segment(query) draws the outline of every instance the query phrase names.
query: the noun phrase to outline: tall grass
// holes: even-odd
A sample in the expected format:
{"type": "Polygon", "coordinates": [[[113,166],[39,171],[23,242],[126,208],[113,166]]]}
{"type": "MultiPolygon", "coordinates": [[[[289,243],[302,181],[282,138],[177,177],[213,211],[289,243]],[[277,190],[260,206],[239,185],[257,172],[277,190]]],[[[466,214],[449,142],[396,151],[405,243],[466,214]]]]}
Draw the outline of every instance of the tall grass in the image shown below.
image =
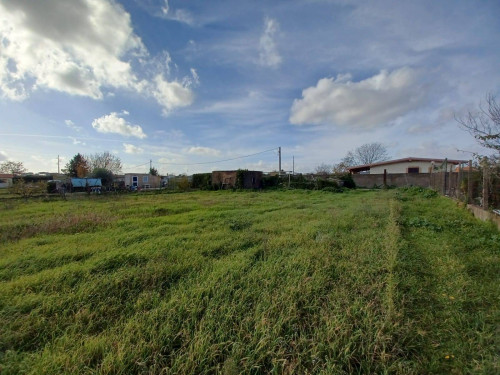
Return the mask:
{"type": "Polygon", "coordinates": [[[494,373],[497,369],[495,330],[498,326],[499,238],[493,227],[475,220],[446,199],[413,192],[352,192],[341,194],[317,191],[233,192],[221,191],[120,197],[109,199],[19,203],[0,219],[0,232],[5,238],[0,246],[0,351],[1,374],[76,373],[124,374],[135,373],[189,374],[292,373],[337,374],[364,373],[494,373]]]}

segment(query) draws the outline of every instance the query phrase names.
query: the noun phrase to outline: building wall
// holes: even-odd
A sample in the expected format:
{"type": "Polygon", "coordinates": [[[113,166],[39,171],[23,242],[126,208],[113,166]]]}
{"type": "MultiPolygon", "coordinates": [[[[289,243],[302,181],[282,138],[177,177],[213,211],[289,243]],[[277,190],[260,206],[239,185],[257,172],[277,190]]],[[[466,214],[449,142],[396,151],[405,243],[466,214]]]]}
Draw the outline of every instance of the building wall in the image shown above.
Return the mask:
{"type": "Polygon", "coordinates": [[[236,181],[237,171],[213,171],[212,174],[212,184],[215,186],[222,188],[231,188],[235,187],[236,181]]]}
{"type": "MultiPolygon", "coordinates": [[[[387,185],[390,186],[402,187],[407,186],[418,186],[427,188],[431,186],[430,174],[426,173],[424,174],[420,173],[418,174],[396,173],[388,174],[387,175],[387,185]]],[[[353,174],[352,177],[357,187],[366,188],[380,187],[384,185],[384,174],[353,174]]]]}
{"type": "Polygon", "coordinates": [[[246,189],[260,189],[262,186],[262,177],[263,173],[259,171],[246,171],[244,177],[244,186],[242,186],[246,189]]]}
{"type": "Polygon", "coordinates": [[[138,187],[143,188],[148,185],[149,185],[150,188],[160,188],[161,178],[160,176],[154,176],[149,174],[139,173],[130,173],[124,175],[125,186],[132,186],[133,182],[133,177],[136,175],[138,179],[137,184],[138,187]],[[147,177],[147,182],[144,181],[144,177],[147,177]]]}
{"type": "Polygon", "coordinates": [[[425,174],[429,173],[431,166],[431,162],[421,161],[413,161],[411,162],[405,162],[376,166],[370,168],[370,174],[383,174],[385,168],[387,171],[387,173],[407,173],[409,167],[419,167],[420,171],[418,173],[425,174]]]}
{"type": "Polygon", "coordinates": [[[0,178],[0,188],[7,188],[11,186],[12,186],[12,178],[0,178]]]}
{"type": "MultiPolygon", "coordinates": [[[[238,171],[212,171],[212,185],[221,188],[233,188],[236,186],[237,176],[238,171]]],[[[258,171],[245,171],[243,179],[243,189],[260,189],[262,186],[262,172],[258,171]]]]}

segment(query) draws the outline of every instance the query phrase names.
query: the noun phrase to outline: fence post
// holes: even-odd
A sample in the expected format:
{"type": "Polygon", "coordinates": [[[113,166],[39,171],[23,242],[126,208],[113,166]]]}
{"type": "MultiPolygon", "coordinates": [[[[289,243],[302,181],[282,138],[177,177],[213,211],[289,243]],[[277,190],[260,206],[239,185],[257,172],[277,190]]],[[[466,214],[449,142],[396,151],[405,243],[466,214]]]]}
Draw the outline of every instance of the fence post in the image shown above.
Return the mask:
{"type": "Polygon", "coordinates": [[[488,196],[489,198],[489,173],[488,158],[484,156],[483,161],[483,188],[482,192],[483,198],[483,209],[488,209],[489,207],[488,196]]]}
{"type": "Polygon", "coordinates": [[[443,172],[441,173],[443,178],[442,185],[442,195],[446,195],[446,188],[447,184],[446,183],[447,171],[447,167],[448,163],[447,162],[447,158],[445,158],[443,172]]]}
{"type": "Polygon", "coordinates": [[[463,178],[463,167],[461,162],[459,165],[459,168],[457,182],[457,198],[460,200],[462,200],[462,196],[461,185],[463,178]]]}
{"type": "Polygon", "coordinates": [[[472,179],[471,181],[472,173],[472,160],[469,160],[468,165],[468,178],[467,197],[467,204],[469,204],[471,203],[472,193],[472,179]]]}

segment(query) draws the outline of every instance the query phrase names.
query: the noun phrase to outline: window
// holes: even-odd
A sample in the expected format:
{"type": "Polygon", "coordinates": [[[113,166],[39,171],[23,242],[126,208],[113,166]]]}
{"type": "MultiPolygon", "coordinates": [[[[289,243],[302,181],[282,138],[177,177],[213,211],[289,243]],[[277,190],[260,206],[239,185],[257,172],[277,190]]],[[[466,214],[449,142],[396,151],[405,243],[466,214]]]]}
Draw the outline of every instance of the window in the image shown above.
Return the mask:
{"type": "Polygon", "coordinates": [[[138,178],[137,176],[133,176],[132,179],[132,186],[138,186],[138,178]]]}
{"type": "Polygon", "coordinates": [[[408,167],[408,172],[406,173],[419,173],[419,167],[408,167]]]}
{"type": "Polygon", "coordinates": [[[148,176],[143,176],[143,180],[142,178],[143,182],[142,180],[143,183],[148,183],[148,176]]]}

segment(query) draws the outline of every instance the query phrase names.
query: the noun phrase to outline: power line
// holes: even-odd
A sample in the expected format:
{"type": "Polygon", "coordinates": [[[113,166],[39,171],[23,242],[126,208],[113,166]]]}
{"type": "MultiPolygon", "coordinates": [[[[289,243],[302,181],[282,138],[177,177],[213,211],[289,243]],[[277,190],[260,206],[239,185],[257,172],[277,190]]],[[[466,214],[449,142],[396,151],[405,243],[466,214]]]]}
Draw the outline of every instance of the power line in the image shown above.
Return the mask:
{"type": "Polygon", "coordinates": [[[124,168],[122,169],[127,170],[139,167],[144,166],[150,163],[151,162],[147,162],[145,163],[140,165],[124,168]]]}
{"type": "Polygon", "coordinates": [[[226,159],[211,161],[207,162],[189,163],[183,163],[185,164],[177,163],[161,163],[159,162],[156,164],[165,165],[183,166],[198,165],[211,164],[229,161],[246,158],[248,157],[257,155],[265,153],[276,150],[279,148],[277,147],[271,149],[259,152],[252,154],[242,156],[226,159]]]}

